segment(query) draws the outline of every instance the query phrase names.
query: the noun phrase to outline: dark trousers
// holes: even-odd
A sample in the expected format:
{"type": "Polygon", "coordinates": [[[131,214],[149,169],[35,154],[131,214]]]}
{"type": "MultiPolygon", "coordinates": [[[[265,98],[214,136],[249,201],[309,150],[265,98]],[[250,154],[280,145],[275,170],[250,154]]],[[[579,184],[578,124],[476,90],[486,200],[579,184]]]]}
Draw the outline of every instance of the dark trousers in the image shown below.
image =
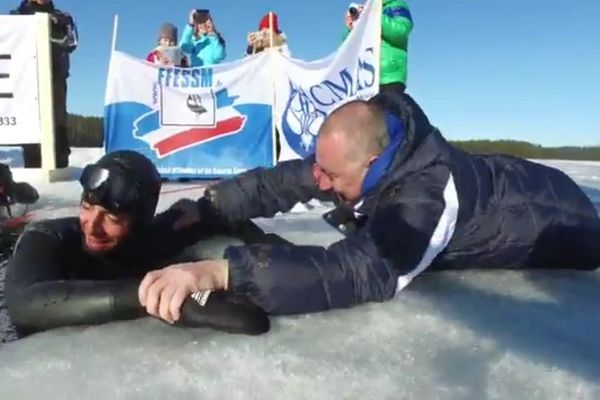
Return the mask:
{"type": "Polygon", "coordinates": [[[395,93],[404,93],[406,89],[406,88],[405,84],[397,82],[398,83],[392,83],[380,85],[380,89],[379,92],[382,93],[390,92],[395,93]]]}
{"type": "MultiPolygon", "coordinates": [[[[67,77],[61,74],[56,74],[53,78],[53,94],[55,141],[55,149],[56,163],[58,168],[64,168],[68,166],[70,150],[68,141],[67,110],[66,104],[67,98],[67,77]]],[[[23,146],[24,167],[29,168],[41,168],[41,150],[39,144],[27,144],[23,146]]]]}

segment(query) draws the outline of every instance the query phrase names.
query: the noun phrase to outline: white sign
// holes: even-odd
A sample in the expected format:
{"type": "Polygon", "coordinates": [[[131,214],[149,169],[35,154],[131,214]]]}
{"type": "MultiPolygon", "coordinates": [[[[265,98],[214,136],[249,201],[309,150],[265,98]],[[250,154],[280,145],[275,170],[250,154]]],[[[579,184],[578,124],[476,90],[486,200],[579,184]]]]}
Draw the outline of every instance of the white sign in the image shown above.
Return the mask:
{"type": "Polygon", "coordinates": [[[38,81],[38,70],[36,37],[38,24],[35,16],[0,16],[0,144],[6,145],[32,143],[39,143],[41,138],[38,81]]]}
{"type": "Polygon", "coordinates": [[[280,161],[301,158],[313,153],[319,129],[328,114],[342,104],[355,99],[367,99],[375,95],[379,90],[379,64],[382,0],[371,0],[366,5],[354,28],[342,46],[332,55],[319,61],[309,62],[291,59],[279,53],[273,55],[279,58],[276,67],[276,95],[275,110],[281,147],[280,161]]]}

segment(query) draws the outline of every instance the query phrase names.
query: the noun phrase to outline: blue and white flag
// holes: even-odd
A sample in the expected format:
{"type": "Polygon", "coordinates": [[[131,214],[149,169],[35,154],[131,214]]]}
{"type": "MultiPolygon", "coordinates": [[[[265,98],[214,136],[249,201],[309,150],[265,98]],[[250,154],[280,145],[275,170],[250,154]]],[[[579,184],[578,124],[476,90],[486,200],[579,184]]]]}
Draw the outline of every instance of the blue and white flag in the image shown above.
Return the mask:
{"type": "Polygon", "coordinates": [[[371,0],[366,5],[349,36],[335,53],[319,61],[307,62],[288,58],[276,52],[277,61],[276,74],[276,102],[275,106],[277,124],[281,146],[280,161],[303,158],[314,152],[316,140],[320,127],[328,114],[341,105],[353,99],[367,99],[375,95],[379,89],[379,62],[382,0],[371,0]]]}
{"type": "Polygon", "coordinates": [[[274,145],[272,123],[273,88],[268,54],[250,58],[233,63],[204,68],[182,68],[154,65],[115,50],[111,57],[105,105],[105,126],[106,150],[131,149],[142,152],[153,160],[163,176],[213,178],[230,176],[258,166],[268,167],[274,165],[274,145]]]}

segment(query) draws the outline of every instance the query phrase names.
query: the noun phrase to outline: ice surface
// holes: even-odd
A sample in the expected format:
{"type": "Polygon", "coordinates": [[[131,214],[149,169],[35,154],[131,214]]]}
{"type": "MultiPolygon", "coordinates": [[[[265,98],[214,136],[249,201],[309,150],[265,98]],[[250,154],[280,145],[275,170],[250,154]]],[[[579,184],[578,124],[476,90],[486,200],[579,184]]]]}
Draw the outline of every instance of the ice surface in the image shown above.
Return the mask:
{"type": "MultiPolygon", "coordinates": [[[[204,329],[190,330],[174,329],[152,319],[82,328],[69,328],[44,333],[0,346],[0,399],[191,399],[278,399],[291,398],[316,399],[600,399],[600,273],[495,271],[428,274],[421,276],[393,301],[309,316],[272,318],[272,332],[257,338],[223,334],[204,329]]],[[[305,214],[284,215],[271,220],[259,220],[262,226],[298,243],[327,245],[340,237],[319,218],[324,209],[319,207],[305,214]]],[[[73,182],[41,186],[42,198],[48,198],[36,212],[36,218],[75,214],[77,207],[78,186],[73,182]]],[[[556,166],[574,177],[600,208],[600,163],[543,162],[556,166]]],[[[160,205],[164,208],[180,197],[200,196],[202,188],[168,184],[160,205]]],[[[7,322],[0,305],[0,336],[8,340],[7,322]]],[[[94,157],[93,152],[77,153],[82,159],[94,157]]]]}

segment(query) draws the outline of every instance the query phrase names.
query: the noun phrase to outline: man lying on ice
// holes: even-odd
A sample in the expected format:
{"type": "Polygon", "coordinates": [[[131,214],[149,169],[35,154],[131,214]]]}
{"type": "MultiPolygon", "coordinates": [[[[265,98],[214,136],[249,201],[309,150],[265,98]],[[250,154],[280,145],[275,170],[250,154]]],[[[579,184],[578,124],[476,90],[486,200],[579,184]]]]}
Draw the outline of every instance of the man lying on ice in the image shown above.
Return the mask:
{"type": "MultiPolygon", "coordinates": [[[[19,239],[7,268],[5,287],[8,312],[19,333],[26,334],[63,326],[102,323],[116,320],[131,319],[147,315],[138,300],[138,286],[145,273],[161,266],[181,254],[186,246],[205,237],[200,230],[182,230],[176,233],[169,231],[173,211],[154,217],[161,186],[160,176],[152,162],[141,154],[131,151],[118,151],[104,156],[97,163],[88,165],[84,170],[80,180],[83,187],[79,217],[65,218],[39,222],[27,228],[19,239]]],[[[185,295],[180,326],[193,327],[204,326],[237,333],[259,334],[269,330],[269,320],[264,312],[241,296],[228,293],[197,292],[192,296],[185,295]]],[[[222,223],[217,231],[213,220],[213,232],[251,236],[256,232],[252,225],[244,224],[234,227],[222,223]]],[[[198,244],[212,245],[207,240],[198,244]]]]}
{"type": "Polygon", "coordinates": [[[271,217],[309,199],[333,200],[338,207],[323,217],[347,237],[329,247],[286,244],[231,246],[224,251],[224,259],[176,265],[149,273],[141,283],[139,295],[148,312],[167,321],[178,320],[181,303],[186,295],[201,290],[222,290],[243,295],[271,314],[309,313],[390,299],[423,271],[481,268],[561,268],[592,270],[600,266],[600,217],[591,202],[577,185],[561,171],[514,157],[470,155],[448,144],[438,129],[432,126],[418,105],[408,95],[380,94],[368,102],[354,101],[335,110],[321,127],[315,155],[303,160],[284,162],[271,169],[256,169],[213,185],[198,202],[182,201],[174,206],[186,212],[178,222],[180,226],[196,222],[202,230],[216,217],[236,222],[255,217],[271,217]]]}

